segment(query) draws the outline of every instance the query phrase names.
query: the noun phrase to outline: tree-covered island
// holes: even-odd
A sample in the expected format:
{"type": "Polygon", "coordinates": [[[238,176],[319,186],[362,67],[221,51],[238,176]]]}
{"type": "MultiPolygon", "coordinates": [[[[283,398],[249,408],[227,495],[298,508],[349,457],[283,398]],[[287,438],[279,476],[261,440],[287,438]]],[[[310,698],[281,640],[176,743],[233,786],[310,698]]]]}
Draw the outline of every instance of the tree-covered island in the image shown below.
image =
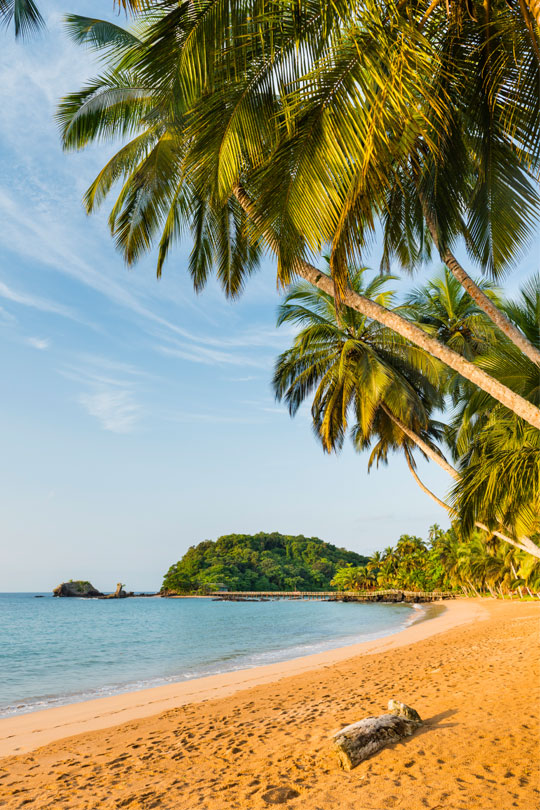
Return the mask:
{"type": "Polygon", "coordinates": [[[201,592],[223,587],[233,590],[257,590],[261,591],[282,590],[329,590],[331,581],[339,569],[349,566],[361,566],[367,563],[368,558],[343,548],[339,548],[316,537],[290,536],[277,533],[259,533],[254,535],[232,534],[221,536],[215,541],[206,540],[189,548],[180,561],[170,567],[163,580],[162,593],[178,593],[201,592]]]}

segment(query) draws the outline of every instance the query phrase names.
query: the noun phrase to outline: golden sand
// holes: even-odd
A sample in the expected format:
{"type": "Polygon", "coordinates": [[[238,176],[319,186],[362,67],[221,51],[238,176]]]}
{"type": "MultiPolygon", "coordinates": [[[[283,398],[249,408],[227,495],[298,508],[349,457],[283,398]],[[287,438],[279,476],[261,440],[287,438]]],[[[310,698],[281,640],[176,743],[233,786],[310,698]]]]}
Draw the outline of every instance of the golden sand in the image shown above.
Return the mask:
{"type": "Polygon", "coordinates": [[[281,664],[83,703],[0,721],[0,754],[27,751],[0,759],[0,807],[66,810],[110,810],[114,808],[180,810],[258,810],[275,806],[306,810],[424,810],[536,810],[540,805],[539,765],[540,759],[540,684],[538,635],[540,604],[486,600],[455,601],[440,617],[416,625],[395,636],[281,664]],[[426,723],[413,737],[383,750],[349,773],[340,770],[329,752],[328,737],[335,730],[368,715],[383,713],[391,696],[417,708],[426,723]]]}

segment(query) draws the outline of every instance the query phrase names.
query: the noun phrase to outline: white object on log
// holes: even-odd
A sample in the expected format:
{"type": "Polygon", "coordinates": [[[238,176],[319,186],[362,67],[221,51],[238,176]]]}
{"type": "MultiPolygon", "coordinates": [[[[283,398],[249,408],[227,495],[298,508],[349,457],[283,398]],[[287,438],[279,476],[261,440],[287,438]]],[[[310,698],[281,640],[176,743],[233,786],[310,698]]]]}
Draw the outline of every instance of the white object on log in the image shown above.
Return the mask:
{"type": "Polygon", "coordinates": [[[387,745],[394,743],[413,734],[422,723],[419,715],[415,710],[400,702],[391,700],[388,705],[392,713],[364,719],[345,727],[333,735],[333,747],[343,768],[349,771],[361,762],[387,745]]]}

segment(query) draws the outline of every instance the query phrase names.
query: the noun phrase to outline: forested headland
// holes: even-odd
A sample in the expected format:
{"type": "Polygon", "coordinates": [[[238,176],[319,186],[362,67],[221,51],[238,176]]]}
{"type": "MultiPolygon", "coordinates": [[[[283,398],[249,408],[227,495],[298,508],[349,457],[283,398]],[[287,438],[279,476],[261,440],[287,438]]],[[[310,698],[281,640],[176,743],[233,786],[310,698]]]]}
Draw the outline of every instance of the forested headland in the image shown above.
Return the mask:
{"type": "Polygon", "coordinates": [[[466,539],[461,536],[455,526],[445,530],[436,525],[430,528],[427,540],[403,533],[396,543],[367,557],[312,537],[282,535],[278,533],[232,534],[221,536],[216,541],[206,540],[189,548],[181,560],[171,566],[164,578],[161,593],[166,595],[196,593],[202,594],[225,588],[236,591],[275,591],[316,590],[367,591],[394,589],[413,591],[451,591],[472,597],[486,595],[503,598],[511,595],[536,598],[540,589],[540,562],[516,547],[510,547],[494,535],[489,538],[481,531],[466,539]]]}
{"type": "Polygon", "coordinates": [[[163,581],[162,592],[187,593],[208,591],[225,587],[231,590],[258,590],[262,591],[297,590],[330,590],[331,582],[341,568],[364,566],[368,561],[367,557],[335,546],[316,537],[293,536],[262,532],[254,535],[232,534],[221,536],[216,541],[206,540],[189,548],[180,561],[170,567],[163,581]]]}

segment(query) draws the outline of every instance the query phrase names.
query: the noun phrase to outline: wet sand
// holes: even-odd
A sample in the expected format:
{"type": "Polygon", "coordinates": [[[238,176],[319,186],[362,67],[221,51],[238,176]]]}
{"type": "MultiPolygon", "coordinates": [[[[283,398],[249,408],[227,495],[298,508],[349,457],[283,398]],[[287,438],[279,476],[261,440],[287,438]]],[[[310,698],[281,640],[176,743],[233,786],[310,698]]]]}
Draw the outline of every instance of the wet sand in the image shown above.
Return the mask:
{"type": "Polygon", "coordinates": [[[533,810],[540,805],[538,770],[540,755],[539,701],[540,697],[539,604],[486,600],[453,601],[441,615],[380,640],[283,663],[49,710],[0,722],[0,807],[75,810],[109,810],[114,808],[180,810],[260,810],[275,805],[306,810],[376,810],[387,808],[446,810],[533,810]],[[331,732],[367,715],[383,713],[391,696],[414,706],[427,722],[412,738],[383,750],[349,773],[340,770],[327,745],[331,732]]]}

